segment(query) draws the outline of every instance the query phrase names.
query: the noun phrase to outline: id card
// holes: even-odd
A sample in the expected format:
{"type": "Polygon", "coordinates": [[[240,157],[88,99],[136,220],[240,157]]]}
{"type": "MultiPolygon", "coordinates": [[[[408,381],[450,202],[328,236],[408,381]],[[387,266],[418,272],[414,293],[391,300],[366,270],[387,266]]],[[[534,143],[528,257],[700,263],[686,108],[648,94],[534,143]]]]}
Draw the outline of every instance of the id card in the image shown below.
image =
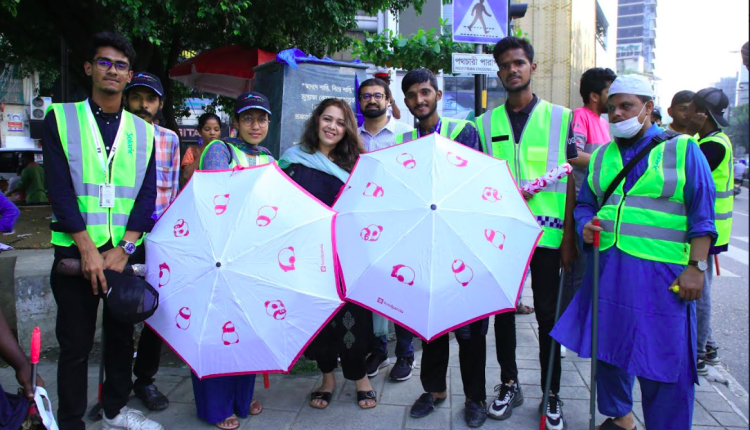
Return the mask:
{"type": "Polygon", "coordinates": [[[112,184],[107,184],[99,186],[99,203],[100,207],[105,208],[113,208],[115,204],[115,186],[112,184]]]}

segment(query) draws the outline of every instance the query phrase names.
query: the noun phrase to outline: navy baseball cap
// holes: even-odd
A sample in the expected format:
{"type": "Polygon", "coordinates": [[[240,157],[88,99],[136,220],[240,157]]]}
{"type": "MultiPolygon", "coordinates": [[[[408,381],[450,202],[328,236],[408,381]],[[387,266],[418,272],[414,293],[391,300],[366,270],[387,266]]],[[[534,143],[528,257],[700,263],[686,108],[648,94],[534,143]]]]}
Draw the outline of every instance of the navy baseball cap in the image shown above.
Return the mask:
{"type": "Polygon", "coordinates": [[[156,92],[159,97],[163,97],[164,92],[162,84],[159,78],[151,73],[145,72],[139,72],[134,76],[125,88],[126,92],[132,88],[138,86],[144,86],[150,88],[156,92]]]}
{"type": "Polygon", "coordinates": [[[251,91],[240,95],[235,101],[235,114],[239,114],[249,109],[259,109],[271,114],[270,104],[267,97],[260,93],[251,91]]]}
{"type": "Polygon", "coordinates": [[[710,87],[698,91],[693,98],[693,103],[698,107],[706,109],[717,124],[723,127],[729,126],[729,122],[724,117],[724,110],[729,106],[729,100],[726,94],[721,89],[710,87]]]}

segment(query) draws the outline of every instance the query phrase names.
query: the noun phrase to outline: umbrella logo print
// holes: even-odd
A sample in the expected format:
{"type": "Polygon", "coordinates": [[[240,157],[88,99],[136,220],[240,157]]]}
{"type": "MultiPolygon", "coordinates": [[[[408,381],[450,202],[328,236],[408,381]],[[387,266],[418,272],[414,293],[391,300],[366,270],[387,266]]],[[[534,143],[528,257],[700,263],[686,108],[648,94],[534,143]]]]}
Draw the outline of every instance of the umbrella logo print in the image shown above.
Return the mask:
{"type": "Polygon", "coordinates": [[[187,222],[183,219],[178,219],[175,224],[174,227],[174,236],[177,237],[185,237],[189,235],[189,227],[187,222]]]}
{"type": "Polygon", "coordinates": [[[468,160],[465,159],[451,152],[447,152],[447,160],[452,164],[457,167],[466,167],[468,164],[468,160]]]}
{"type": "Polygon", "coordinates": [[[186,307],[183,307],[179,309],[178,313],[175,318],[176,325],[179,329],[183,330],[187,330],[190,326],[190,322],[191,312],[190,308],[186,307]]]}
{"type": "Polygon", "coordinates": [[[416,166],[416,162],[411,154],[407,153],[401,153],[396,159],[396,161],[408,169],[414,169],[416,166]]]}
{"type": "Polygon", "coordinates": [[[280,268],[285,272],[287,272],[295,270],[295,265],[296,259],[294,249],[292,246],[280,249],[278,256],[278,263],[280,268]]]}
{"type": "Polygon", "coordinates": [[[506,237],[502,232],[489,229],[485,229],[484,233],[486,240],[492,244],[492,246],[500,250],[503,250],[506,237]]]}
{"type": "Polygon", "coordinates": [[[372,242],[376,242],[379,238],[383,230],[383,226],[372,224],[362,229],[360,233],[360,237],[365,241],[372,242]]]}
{"type": "Polygon", "coordinates": [[[271,301],[266,301],[265,304],[267,314],[277,320],[283,320],[286,316],[287,312],[285,306],[281,300],[275,300],[271,301]]]}
{"type": "Polygon", "coordinates": [[[499,194],[498,190],[495,189],[490,187],[485,187],[485,188],[482,195],[482,199],[486,201],[492,202],[496,202],[502,200],[502,195],[499,194]]]}
{"type": "Polygon", "coordinates": [[[230,320],[223,325],[222,330],[223,331],[222,336],[222,340],[224,345],[228,345],[235,344],[239,343],[239,338],[238,334],[234,325],[230,320]]]}
{"type": "Polygon", "coordinates": [[[221,215],[225,213],[229,202],[230,196],[229,194],[225,194],[221,195],[216,195],[214,198],[214,207],[216,215],[221,215]]]}
{"type": "Polygon", "coordinates": [[[454,274],[457,281],[464,287],[465,287],[470,283],[473,278],[474,274],[473,270],[460,259],[454,259],[452,266],[452,270],[454,274]]]}
{"type": "Polygon", "coordinates": [[[373,182],[368,182],[365,189],[363,193],[364,196],[373,197],[382,197],[384,194],[384,189],[373,182]]]}
{"type": "Polygon", "coordinates": [[[258,216],[256,220],[256,224],[260,227],[268,226],[271,222],[276,216],[279,208],[274,206],[268,205],[261,207],[258,211],[258,216]]]}
{"type": "Polygon", "coordinates": [[[171,270],[168,264],[166,262],[159,264],[159,282],[158,286],[161,288],[169,283],[171,276],[171,270]]]}
{"type": "Polygon", "coordinates": [[[400,282],[410,286],[414,286],[415,274],[413,269],[409,267],[402,264],[396,264],[392,269],[391,277],[396,278],[400,282]]]}

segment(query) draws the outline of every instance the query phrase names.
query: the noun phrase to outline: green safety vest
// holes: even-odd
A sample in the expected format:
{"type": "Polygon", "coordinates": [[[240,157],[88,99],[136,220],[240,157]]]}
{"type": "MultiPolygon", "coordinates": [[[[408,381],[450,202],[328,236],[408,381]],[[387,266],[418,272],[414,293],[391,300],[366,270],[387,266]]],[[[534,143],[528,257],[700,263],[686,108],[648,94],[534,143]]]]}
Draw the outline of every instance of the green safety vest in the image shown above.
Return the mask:
{"type": "Polygon", "coordinates": [[[732,224],[733,204],[734,200],[733,187],[733,160],[732,147],[729,137],[723,132],[719,132],[699,140],[698,144],[701,145],[707,142],[717,142],[724,146],[725,150],[725,155],[721,163],[712,173],[716,189],[715,214],[715,223],[718,234],[718,236],[715,246],[720,246],[727,245],[729,242],[732,224]]]}
{"type": "MultiPolygon", "coordinates": [[[[60,140],[69,165],[71,178],[80,212],[86,225],[86,229],[93,243],[98,247],[110,243],[115,247],[124,237],[130,213],[143,183],[153,150],[154,140],[154,127],[141,119],[124,110],[121,117],[120,130],[117,135],[117,149],[108,172],[104,173],[97,151],[91,125],[87,100],[76,103],[53,104],[47,109],[54,111],[60,140]],[[108,181],[115,186],[115,200],[113,209],[100,207],[99,200],[99,188],[108,181]]],[[[71,235],[67,233],[52,231],[51,244],[61,246],[70,246],[75,244],[71,235]]],[[[94,122],[93,128],[97,133],[101,133],[94,122]]],[[[135,244],[140,245],[143,240],[143,235],[135,244]]],[[[58,222],[53,218],[53,223],[58,222]]]]}
{"type": "MultiPolygon", "coordinates": [[[[439,134],[455,141],[456,138],[470,121],[450,118],[440,117],[441,126],[439,134]]],[[[418,130],[415,129],[410,132],[401,134],[396,137],[396,144],[401,144],[418,139],[418,130]]]]}
{"type": "MultiPolygon", "coordinates": [[[[648,166],[645,172],[627,193],[623,194],[624,182],[623,180],[597,213],[602,229],[599,249],[604,250],[614,246],[631,255],[648,260],[684,265],[688,263],[690,248],[687,238],[688,222],[683,192],[686,180],[685,165],[687,146],[691,138],[686,135],[679,135],[655,147],[648,156],[648,166]]],[[[620,149],[616,143],[612,142],[599,148],[592,154],[589,166],[588,184],[596,195],[600,206],[606,190],[623,167],[620,149]]]]}
{"type": "MultiPolygon", "coordinates": [[[[483,149],[489,155],[507,161],[513,176],[520,187],[524,186],[555,168],[567,162],[566,145],[567,136],[572,114],[570,110],[539,99],[532,111],[521,136],[520,142],[515,142],[514,134],[504,104],[478,117],[476,123],[483,149]]],[[[567,177],[554,184],[549,186],[528,201],[529,206],[537,221],[544,231],[538,245],[539,247],[558,249],[562,241],[567,189],[567,177]]]]}
{"type": "MultiPolygon", "coordinates": [[[[234,168],[238,166],[243,167],[248,167],[252,166],[248,157],[244,152],[231,143],[220,140],[214,140],[208,144],[202,153],[200,161],[200,165],[199,169],[203,169],[204,158],[210,146],[216,144],[226,144],[231,153],[231,160],[229,164],[229,168],[234,168]]],[[[260,165],[269,164],[269,156],[266,154],[256,154],[256,163],[253,165],[260,165]]]]}

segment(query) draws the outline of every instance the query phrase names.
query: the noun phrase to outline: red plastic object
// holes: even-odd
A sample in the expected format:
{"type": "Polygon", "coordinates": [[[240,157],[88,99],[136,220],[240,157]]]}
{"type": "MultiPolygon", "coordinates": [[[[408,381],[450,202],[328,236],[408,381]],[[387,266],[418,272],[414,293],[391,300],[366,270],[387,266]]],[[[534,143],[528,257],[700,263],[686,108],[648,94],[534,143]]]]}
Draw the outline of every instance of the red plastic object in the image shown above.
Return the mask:
{"type": "Polygon", "coordinates": [[[265,373],[263,375],[264,384],[264,388],[269,390],[270,386],[269,374],[265,373]]]}
{"type": "Polygon", "coordinates": [[[41,333],[39,327],[35,327],[32,334],[31,345],[31,363],[36,364],[39,362],[41,346],[41,333]]]}
{"type": "Polygon", "coordinates": [[[539,430],[545,430],[546,428],[546,416],[544,413],[541,418],[539,430]]]}
{"type": "Polygon", "coordinates": [[[720,273],[720,267],[719,263],[718,254],[715,254],[714,257],[716,274],[717,276],[721,276],[720,273]]]}
{"type": "MultiPolygon", "coordinates": [[[[596,247],[600,247],[600,232],[596,231],[598,232],[594,232],[594,241],[593,245],[596,247]]],[[[593,225],[599,227],[600,225],[600,220],[598,219],[593,219],[593,225]]]]}

